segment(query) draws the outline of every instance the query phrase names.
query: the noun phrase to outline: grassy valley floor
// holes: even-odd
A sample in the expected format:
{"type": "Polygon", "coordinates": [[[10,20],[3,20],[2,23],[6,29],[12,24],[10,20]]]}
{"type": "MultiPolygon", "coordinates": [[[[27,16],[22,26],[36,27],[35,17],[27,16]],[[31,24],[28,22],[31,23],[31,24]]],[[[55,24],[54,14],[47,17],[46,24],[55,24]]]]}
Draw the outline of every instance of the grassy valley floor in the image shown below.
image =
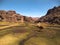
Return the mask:
{"type": "Polygon", "coordinates": [[[31,24],[26,24],[14,23],[10,24],[12,23],[7,23],[9,24],[8,26],[5,22],[5,25],[3,24],[0,25],[0,45],[60,45],[60,25],[50,25],[47,27],[43,29],[39,29],[38,27],[30,25],[31,24]],[[12,25],[14,26],[11,26],[12,25]],[[6,28],[6,26],[7,26],[7,27],[6,28]],[[3,29],[3,27],[4,27],[4,28],[3,29]]]}

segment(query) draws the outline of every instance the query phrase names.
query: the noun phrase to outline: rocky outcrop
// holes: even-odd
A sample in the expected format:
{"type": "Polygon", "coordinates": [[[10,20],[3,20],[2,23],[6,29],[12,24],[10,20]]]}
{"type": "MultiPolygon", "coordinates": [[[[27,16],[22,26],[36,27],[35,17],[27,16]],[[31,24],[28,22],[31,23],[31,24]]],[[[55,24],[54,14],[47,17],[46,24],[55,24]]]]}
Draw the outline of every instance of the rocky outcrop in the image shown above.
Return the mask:
{"type": "Polygon", "coordinates": [[[37,22],[45,22],[50,23],[54,24],[52,23],[60,24],[60,6],[56,7],[55,7],[51,9],[49,9],[46,15],[41,17],[37,22]]]}
{"type": "Polygon", "coordinates": [[[33,18],[31,17],[24,16],[20,14],[17,14],[15,11],[11,10],[10,11],[0,10],[0,21],[13,22],[33,22],[33,18]]]}
{"type": "Polygon", "coordinates": [[[12,11],[8,11],[0,10],[0,21],[12,22],[21,22],[22,16],[21,15],[16,13],[17,12],[10,10],[12,11]]]}
{"type": "Polygon", "coordinates": [[[24,16],[25,23],[26,22],[33,22],[34,21],[32,17],[30,17],[24,16]]]}

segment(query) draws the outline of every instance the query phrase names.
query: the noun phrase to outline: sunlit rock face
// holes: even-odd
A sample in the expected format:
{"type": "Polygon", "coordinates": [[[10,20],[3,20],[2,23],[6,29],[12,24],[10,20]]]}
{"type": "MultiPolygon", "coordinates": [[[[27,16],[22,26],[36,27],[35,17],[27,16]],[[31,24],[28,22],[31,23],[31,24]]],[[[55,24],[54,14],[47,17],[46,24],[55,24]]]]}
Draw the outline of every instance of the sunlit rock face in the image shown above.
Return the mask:
{"type": "Polygon", "coordinates": [[[2,10],[0,10],[0,21],[6,21],[6,11],[2,10]]]}
{"type": "Polygon", "coordinates": [[[23,16],[23,15],[15,13],[17,12],[12,10],[7,11],[3,10],[0,10],[0,21],[13,22],[23,22],[21,23],[26,22],[33,22],[34,21],[32,17],[23,16]]]}
{"type": "Polygon", "coordinates": [[[46,15],[42,17],[37,21],[40,22],[44,22],[53,23],[60,24],[60,6],[56,7],[53,8],[48,10],[46,15]]]}

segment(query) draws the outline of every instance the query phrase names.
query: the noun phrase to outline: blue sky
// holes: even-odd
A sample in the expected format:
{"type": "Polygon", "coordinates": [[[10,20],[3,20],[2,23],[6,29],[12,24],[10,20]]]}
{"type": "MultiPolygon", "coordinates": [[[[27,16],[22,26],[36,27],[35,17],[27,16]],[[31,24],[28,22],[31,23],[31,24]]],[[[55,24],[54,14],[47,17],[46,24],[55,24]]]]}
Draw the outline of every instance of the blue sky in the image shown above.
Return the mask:
{"type": "Polygon", "coordinates": [[[45,15],[47,13],[48,9],[53,8],[55,6],[59,6],[60,4],[60,0],[0,0],[0,10],[15,10],[16,12],[26,16],[37,17],[39,17],[45,15]]]}

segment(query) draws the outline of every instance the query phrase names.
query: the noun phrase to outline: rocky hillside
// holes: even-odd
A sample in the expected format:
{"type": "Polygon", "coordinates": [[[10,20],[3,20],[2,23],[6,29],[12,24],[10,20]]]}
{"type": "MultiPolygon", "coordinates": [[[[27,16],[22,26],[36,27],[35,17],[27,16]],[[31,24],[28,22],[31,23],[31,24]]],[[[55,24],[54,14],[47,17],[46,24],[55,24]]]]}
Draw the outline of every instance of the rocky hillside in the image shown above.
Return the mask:
{"type": "Polygon", "coordinates": [[[60,6],[56,7],[53,8],[48,10],[46,15],[41,17],[37,22],[45,22],[53,24],[55,23],[56,24],[60,24],[60,6]]]}
{"type": "Polygon", "coordinates": [[[1,21],[10,22],[34,22],[33,18],[31,17],[24,16],[20,14],[17,14],[15,11],[11,10],[7,11],[3,10],[0,10],[0,23],[1,21]]]}

